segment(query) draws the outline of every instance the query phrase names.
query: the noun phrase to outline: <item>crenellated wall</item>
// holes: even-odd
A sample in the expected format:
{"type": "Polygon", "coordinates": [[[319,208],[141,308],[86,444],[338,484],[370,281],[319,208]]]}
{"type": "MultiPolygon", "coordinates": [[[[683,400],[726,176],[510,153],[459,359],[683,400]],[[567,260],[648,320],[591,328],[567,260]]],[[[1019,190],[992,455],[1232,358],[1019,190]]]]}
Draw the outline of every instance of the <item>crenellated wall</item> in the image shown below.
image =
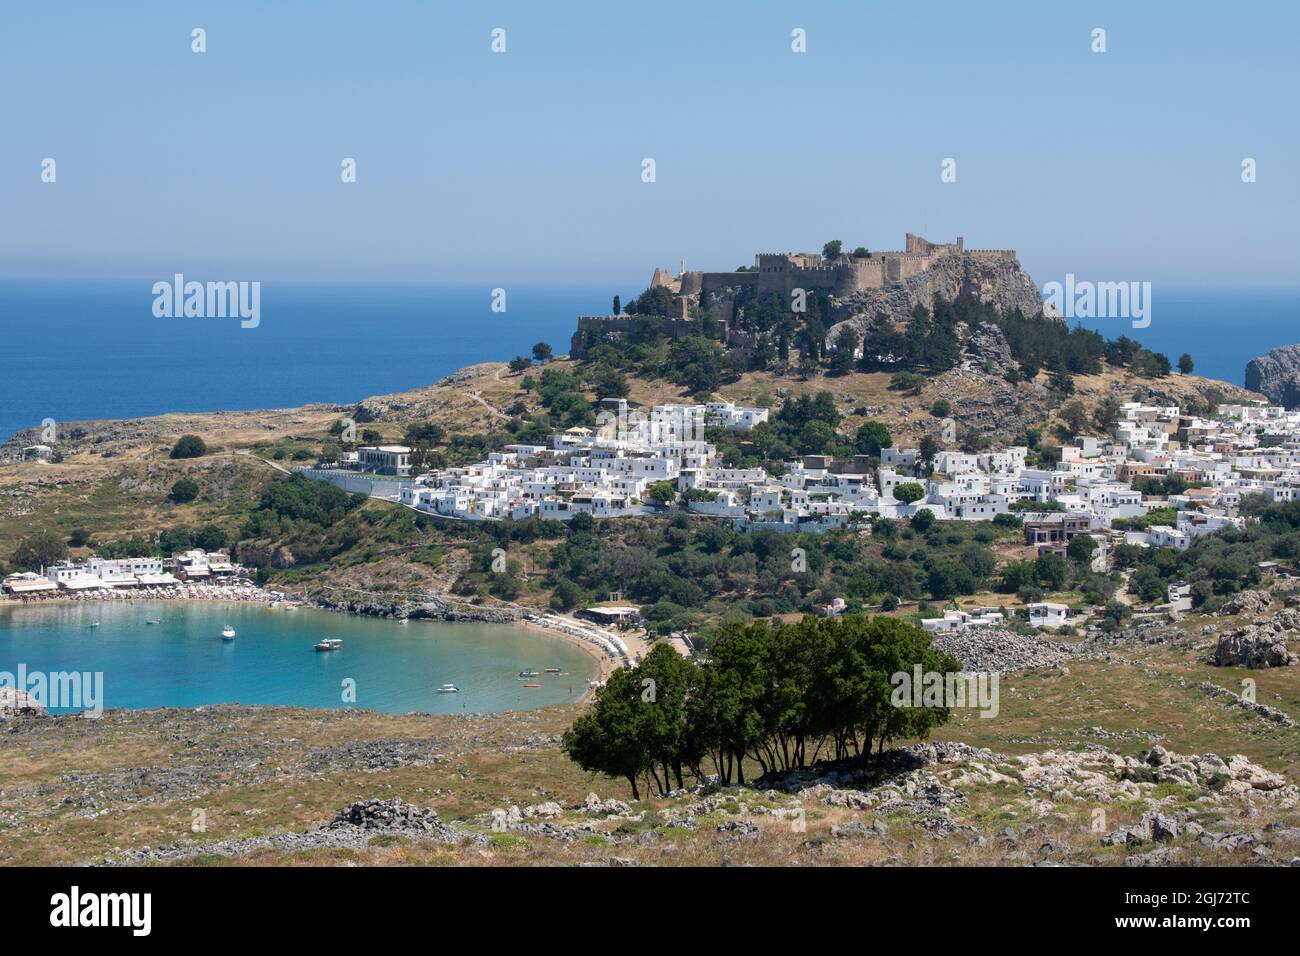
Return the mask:
{"type": "MultiPolygon", "coordinates": [[[[697,295],[703,292],[720,294],[727,288],[753,288],[760,294],[775,293],[786,297],[796,289],[822,292],[837,296],[878,289],[908,280],[925,272],[950,256],[969,256],[979,260],[998,259],[1016,260],[1016,253],[1010,250],[966,250],[962,236],[953,243],[933,243],[909,232],[905,237],[905,250],[874,253],[865,259],[846,254],[828,260],[818,253],[800,252],[778,253],[765,252],[755,255],[755,271],[735,273],[687,272],[673,280],[682,295],[697,295]]],[[[668,284],[666,271],[656,270],[654,284],[668,284]]]]}

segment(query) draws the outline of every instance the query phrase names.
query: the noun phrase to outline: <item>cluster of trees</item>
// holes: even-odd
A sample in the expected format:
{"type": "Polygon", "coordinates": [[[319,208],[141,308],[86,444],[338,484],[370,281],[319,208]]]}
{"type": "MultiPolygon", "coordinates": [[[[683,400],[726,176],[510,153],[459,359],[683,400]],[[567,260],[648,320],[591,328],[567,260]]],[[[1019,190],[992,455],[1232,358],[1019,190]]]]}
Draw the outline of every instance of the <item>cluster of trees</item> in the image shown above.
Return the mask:
{"type": "Polygon", "coordinates": [[[48,529],[40,529],[23,537],[19,542],[12,559],[11,568],[20,571],[36,571],[65,559],[68,554],[68,545],[62,536],[48,529]]]}
{"type": "Polygon", "coordinates": [[[934,648],[923,630],[895,619],[852,615],[835,619],[807,617],[795,624],[761,621],[726,625],[713,643],[707,659],[698,665],[683,658],[665,644],[657,644],[637,667],[615,671],[589,708],[562,737],[565,753],[583,769],[627,780],[636,800],[647,782],[660,794],[715,773],[724,784],[746,782],[747,767],[765,773],[809,766],[822,759],[860,759],[896,740],[922,738],[951,717],[947,707],[895,706],[892,676],[921,666],[925,672],[953,673],[961,670],[960,662],[934,648]]]}
{"type": "MultiPolygon", "coordinates": [[[[472,547],[476,567],[464,578],[465,593],[502,594],[500,588],[550,590],[552,607],[564,611],[591,601],[606,599],[612,587],[640,606],[652,632],[665,633],[736,615],[746,618],[811,611],[838,596],[856,605],[897,605],[900,600],[943,600],[1005,585],[992,547],[1000,540],[1018,538],[1019,519],[1005,516],[996,523],[937,522],[928,511],[904,521],[877,520],[871,537],[848,531],[784,534],[773,531],[739,531],[727,524],[696,518],[681,512],[662,518],[627,523],[579,516],[564,524],[536,519],[497,522],[460,531],[482,536],[472,547]],[[546,549],[534,549],[533,572],[527,582],[490,571],[492,548],[504,548],[511,557],[519,553],[513,545],[546,540],[546,549]]],[[[1071,563],[1066,580],[1092,582],[1085,567],[1071,563]]],[[[1058,579],[1044,567],[1044,578],[1034,586],[1055,590],[1058,579]]],[[[699,635],[699,645],[707,647],[712,637],[706,630],[699,635]]],[[[1099,596],[1106,589],[1098,584],[1093,588],[1099,596]]],[[[1020,592],[1023,582],[1009,589],[1020,592]]]]}
{"type": "Polygon", "coordinates": [[[531,347],[532,358],[517,355],[509,364],[510,371],[518,373],[532,367],[534,362],[545,365],[551,360],[553,353],[551,346],[544,342],[538,342],[531,347]]]}
{"type": "MultiPolygon", "coordinates": [[[[588,342],[594,360],[652,377],[668,377],[701,394],[743,370],[790,366],[792,348],[799,349],[801,374],[843,374],[855,369],[940,372],[953,368],[962,360],[956,326],[963,322],[971,329],[988,322],[1003,330],[1018,367],[1008,372],[1009,379],[1034,378],[1042,371],[1050,373],[1052,386],[1063,396],[1073,393],[1072,375],[1100,373],[1104,363],[1156,379],[1172,373],[1170,359],[1122,336],[1110,342],[1097,332],[1038,315],[1026,316],[1017,308],[1006,312],[967,293],[950,300],[936,295],[930,308],[918,304],[900,328],[885,313],[877,313],[863,333],[842,325],[831,348],[825,340],[837,317],[830,298],[815,289],[806,291],[803,312],[794,312],[788,298],[776,292],[760,294],[751,288],[738,291],[733,302],[733,328],[752,336],[753,346],[745,352],[726,353],[717,342],[723,328],[715,308],[708,301],[696,309],[701,339],[714,354],[704,363],[697,354],[680,361],[670,355],[674,330],[669,317],[675,313],[672,293],[661,287],[650,289],[627,305],[627,312],[648,318],[641,326],[618,343],[588,342]]],[[[1178,367],[1186,374],[1194,367],[1190,356],[1183,354],[1178,367]]],[[[853,255],[871,255],[864,248],[853,255]]]]}
{"type": "MultiPolygon", "coordinates": [[[[774,474],[779,474],[787,461],[803,455],[826,454],[841,456],[860,454],[879,457],[883,448],[892,446],[893,441],[887,425],[875,420],[864,422],[852,436],[841,434],[842,417],[830,392],[821,391],[787,401],[767,422],[762,422],[745,434],[723,429],[710,430],[705,438],[718,449],[718,454],[725,467],[756,467],[763,464],[774,474]]],[[[938,443],[931,439],[937,452],[938,443]]]]}
{"type": "Polygon", "coordinates": [[[587,384],[583,377],[575,372],[554,368],[545,368],[539,378],[525,377],[523,387],[527,390],[535,392],[546,411],[545,419],[538,419],[539,424],[549,429],[562,430],[572,427],[592,427],[595,423],[595,412],[593,404],[582,394],[587,384]]]}

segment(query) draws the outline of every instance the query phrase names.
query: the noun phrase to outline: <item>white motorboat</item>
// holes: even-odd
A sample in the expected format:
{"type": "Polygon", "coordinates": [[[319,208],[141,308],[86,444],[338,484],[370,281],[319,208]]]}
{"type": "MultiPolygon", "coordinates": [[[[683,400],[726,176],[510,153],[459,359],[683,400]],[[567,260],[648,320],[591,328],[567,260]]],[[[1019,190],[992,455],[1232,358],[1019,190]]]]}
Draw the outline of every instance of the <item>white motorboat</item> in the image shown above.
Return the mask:
{"type": "Polygon", "coordinates": [[[341,639],[332,639],[326,638],[314,645],[316,651],[320,652],[325,651],[331,651],[340,649],[343,643],[341,639]]]}
{"type": "Polygon", "coordinates": [[[458,688],[453,684],[442,684],[438,689],[437,693],[458,693],[458,688]]]}
{"type": "Polygon", "coordinates": [[[230,641],[235,639],[236,635],[235,629],[231,625],[226,625],[221,632],[222,641],[230,641]]]}

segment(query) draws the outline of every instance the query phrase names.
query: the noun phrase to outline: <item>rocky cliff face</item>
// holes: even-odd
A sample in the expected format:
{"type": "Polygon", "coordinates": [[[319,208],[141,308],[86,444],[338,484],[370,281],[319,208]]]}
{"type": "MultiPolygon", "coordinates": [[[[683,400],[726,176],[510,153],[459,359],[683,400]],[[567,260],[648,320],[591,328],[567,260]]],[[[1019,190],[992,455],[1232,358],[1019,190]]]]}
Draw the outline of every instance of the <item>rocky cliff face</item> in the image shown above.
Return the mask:
{"type": "Polygon", "coordinates": [[[1286,345],[1275,348],[1265,355],[1251,360],[1247,365],[1245,375],[1245,386],[1249,390],[1261,393],[1275,403],[1291,408],[1300,407],[1300,345],[1286,345]]]}
{"type": "Polygon", "coordinates": [[[884,313],[895,322],[905,322],[916,305],[931,306],[936,295],[952,300],[965,293],[993,304],[1003,311],[1019,308],[1028,317],[1042,312],[1042,297],[1031,277],[1021,269],[1017,260],[985,258],[968,254],[945,257],[924,273],[884,288],[850,294],[834,301],[834,317],[837,321],[828,338],[832,342],[841,329],[840,321],[846,322],[861,335],[877,313],[884,313]]]}

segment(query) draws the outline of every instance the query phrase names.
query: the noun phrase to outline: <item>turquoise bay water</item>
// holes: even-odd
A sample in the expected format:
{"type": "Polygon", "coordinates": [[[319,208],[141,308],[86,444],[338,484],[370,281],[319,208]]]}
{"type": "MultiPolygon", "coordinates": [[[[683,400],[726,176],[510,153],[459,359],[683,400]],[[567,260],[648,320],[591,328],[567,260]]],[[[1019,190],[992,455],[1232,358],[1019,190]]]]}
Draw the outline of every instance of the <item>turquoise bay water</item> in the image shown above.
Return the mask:
{"type": "Polygon", "coordinates": [[[328,708],[353,706],[395,713],[413,711],[444,713],[516,710],[576,701],[596,671],[596,663],[582,650],[558,638],[521,626],[413,621],[408,625],[317,610],[269,611],[261,604],[87,603],[0,608],[0,671],[16,674],[20,663],[30,672],[102,672],[104,708],[187,707],[216,703],[273,704],[328,708]],[[312,647],[323,636],[343,639],[343,649],[319,654],[312,647]],[[538,689],[525,689],[516,677],[521,670],[541,671],[538,689]],[[356,702],[344,704],[342,681],[356,681],[356,702]],[[238,631],[235,641],[223,642],[219,633],[227,622],[238,631]],[[457,684],[459,694],[437,694],[439,684],[457,684]],[[543,673],[547,667],[559,667],[565,676],[556,677],[543,673]]]}

